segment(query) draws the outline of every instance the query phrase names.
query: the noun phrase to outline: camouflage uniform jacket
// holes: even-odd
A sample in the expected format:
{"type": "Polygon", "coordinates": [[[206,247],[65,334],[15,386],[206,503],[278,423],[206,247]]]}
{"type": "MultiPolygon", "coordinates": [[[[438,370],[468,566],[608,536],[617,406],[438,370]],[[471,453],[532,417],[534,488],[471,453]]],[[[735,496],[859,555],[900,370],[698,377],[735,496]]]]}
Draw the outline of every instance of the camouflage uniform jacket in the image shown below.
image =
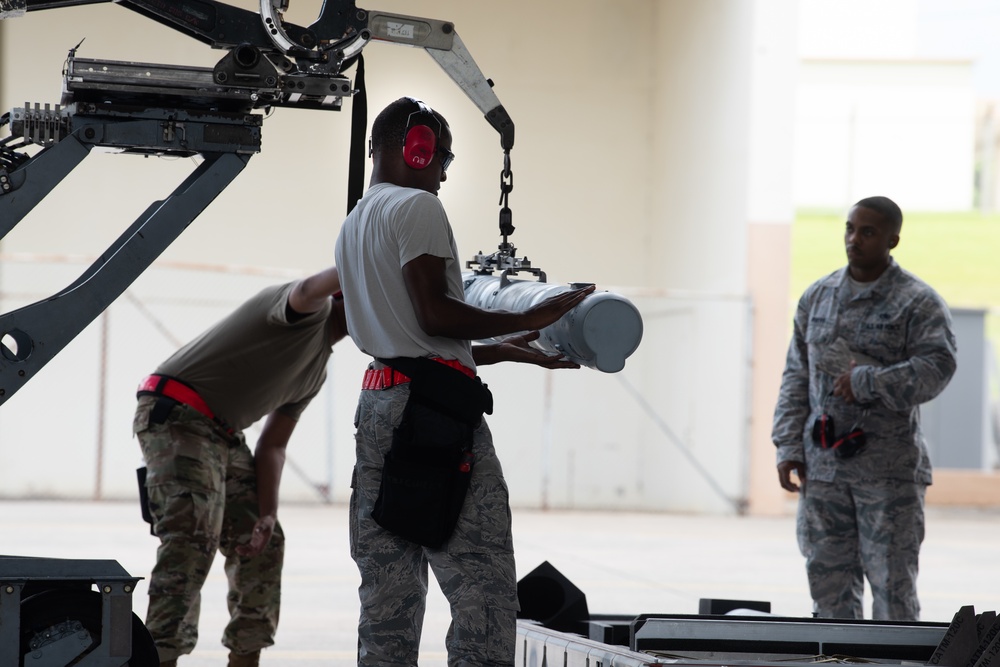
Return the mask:
{"type": "Polygon", "coordinates": [[[919,422],[919,405],[934,398],[945,388],[956,368],[956,348],[950,313],[944,301],[931,287],[890,260],[890,265],[877,280],[853,294],[846,266],[813,283],[800,298],[773,422],[772,439],[777,448],[777,461],[805,461],[808,479],[831,482],[840,474],[850,479],[890,478],[931,484],[931,466],[919,422]],[[852,458],[842,459],[813,443],[812,430],[815,418],[824,412],[832,416],[837,435],[858,424],[867,435],[867,447],[852,458]],[[857,402],[851,405],[831,395],[836,376],[851,369],[851,387],[857,402]]]}

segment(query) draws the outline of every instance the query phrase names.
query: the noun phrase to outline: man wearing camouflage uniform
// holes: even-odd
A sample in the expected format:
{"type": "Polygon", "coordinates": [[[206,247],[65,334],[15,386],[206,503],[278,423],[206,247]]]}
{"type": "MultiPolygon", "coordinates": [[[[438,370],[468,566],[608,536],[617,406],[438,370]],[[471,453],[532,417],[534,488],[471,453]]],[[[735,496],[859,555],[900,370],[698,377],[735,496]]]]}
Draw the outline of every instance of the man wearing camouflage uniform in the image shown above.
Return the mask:
{"type": "Polygon", "coordinates": [[[845,236],[848,265],[809,286],[799,301],[773,424],[779,482],[784,489],[800,493],[796,529],[817,617],[863,619],[862,605],[865,576],[872,590],[874,620],[918,620],[920,610],[916,586],[919,552],[924,533],[924,495],[932,479],[928,453],[920,430],[919,405],[934,398],[946,387],[956,368],[956,351],[950,312],[934,289],[899,267],[889,252],[898,245],[903,215],[896,204],[883,196],[861,199],[848,213],[845,236]]]}
{"type": "Polygon", "coordinates": [[[264,289],[224,319],[175,353],[140,384],[134,427],[146,465],[145,486],[153,532],[161,541],[150,580],[146,625],[158,649],[162,667],[175,667],[179,656],[191,653],[197,641],[201,590],[217,550],[223,554],[229,583],[228,604],[231,617],[221,640],[230,650],[229,667],[257,667],[261,648],[272,645],[278,621],[284,536],[277,520],[278,490],[288,441],[302,411],[322,387],[333,344],[347,335],[337,269],[331,268],[305,279],[264,289]],[[252,455],[241,431],[267,416],[252,455]]]}
{"type": "MultiPolygon", "coordinates": [[[[336,260],[344,278],[347,321],[351,337],[362,351],[378,359],[425,356],[474,376],[476,365],[515,360],[551,368],[577,367],[573,363],[541,353],[525,343],[572,308],[593,288],[564,293],[522,313],[481,310],[465,303],[459,257],[449,221],[437,194],[452,156],[450,129],[442,116],[417,100],[402,97],[382,111],[373,124],[371,140],[373,170],[369,189],[345,221],[336,245],[336,260]],[[498,344],[471,346],[469,341],[522,331],[533,332],[498,344]]],[[[411,667],[417,665],[429,565],[452,609],[452,623],[446,638],[449,666],[513,665],[515,651],[517,598],[507,486],[485,420],[473,431],[471,481],[453,534],[439,549],[419,545],[386,530],[372,518],[386,455],[410,395],[410,378],[374,360],[365,375],[356,417],[356,458],[350,505],[351,553],[361,573],[358,666],[411,667]]]]}

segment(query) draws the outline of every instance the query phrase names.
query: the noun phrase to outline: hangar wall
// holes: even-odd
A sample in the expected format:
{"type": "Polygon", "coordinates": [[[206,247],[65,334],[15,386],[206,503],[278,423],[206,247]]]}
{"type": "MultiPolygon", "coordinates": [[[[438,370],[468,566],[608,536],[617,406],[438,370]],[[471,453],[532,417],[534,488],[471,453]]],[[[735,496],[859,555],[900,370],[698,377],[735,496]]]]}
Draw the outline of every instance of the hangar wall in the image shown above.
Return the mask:
{"type": "MultiPolygon", "coordinates": [[[[644,314],[644,343],[618,376],[589,371],[549,372],[511,365],[482,369],[499,401],[490,421],[516,505],[730,513],[745,508],[752,493],[751,462],[773,466],[773,452],[753,426],[769,419],[770,405],[756,396],[758,377],[772,386],[781,369],[753,349],[775,338],[758,324],[775,316],[784,337],[788,223],[791,218],[787,133],[792,91],[784,72],[794,64],[794,3],[720,0],[463,3],[440,0],[386,0],[377,9],[451,20],[518,126],[513,168],[514,244],[555,282],[591,281],[631,297],[644,314]]],[[[181,341],[187,340],[263,284],[311,272],[329,263],[345,204],[349,114],[278,109],[264,122],[263,151],[117,303],[0,410],[0,496],[132,497],[139,451],[129,432],[135,384],[181,341]]],[[[0,313],[61,290],[153,200],[164,196],[194,168],[191,161],[93,154],[0,243],[0,313]]],[[[80,57],[210,66],[223,55],[116,5],[87,5],[0,22],[0,107],[59,100],[61,66],[67,50],[86,37],[80,57]]],[[[441,193],[463,253],[489,252],[495,244],[501,155],[496,135],[464,95],[425,53],[393,45],[371,44],[365,51],[370,115],[400,95],[419,96],[446,115],[454,131],[457,160],[441,193]]],[[[308,410],[290,446],[290,457],[303,474],[286,473],[282,498],[313,499],[320,489],[336,502],[347,499],[353,450],[352,413],[364,359],[346,343],[337,348],[323,400],[308,410]]],[[[292,6],[289,19],[310,23],[292,6]]]]}

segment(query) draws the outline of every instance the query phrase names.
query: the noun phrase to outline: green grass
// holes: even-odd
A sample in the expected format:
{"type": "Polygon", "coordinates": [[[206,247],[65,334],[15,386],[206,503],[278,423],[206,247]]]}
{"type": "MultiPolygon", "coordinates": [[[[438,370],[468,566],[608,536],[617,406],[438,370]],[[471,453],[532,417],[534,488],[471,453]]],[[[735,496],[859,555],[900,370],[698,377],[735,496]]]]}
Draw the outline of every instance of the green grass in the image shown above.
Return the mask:
{"type": "MultiPolygon", "coordinates": [[[[915,274],[935,288],[951,307],[984,309],[989,311],[986,320],[986,336],[1000,352],[1000,215],[983,215],[973,212],[947,213],[907,213],[904,217],[899,246],[892,253],[902,267],[915,274]]],[[[844,212],[800,211],[796,217],[792,233],[791,291],[793,304],[807,286],[816,279],[846,264],[846,258],[843,238],[845,218],[844,212]]]]}

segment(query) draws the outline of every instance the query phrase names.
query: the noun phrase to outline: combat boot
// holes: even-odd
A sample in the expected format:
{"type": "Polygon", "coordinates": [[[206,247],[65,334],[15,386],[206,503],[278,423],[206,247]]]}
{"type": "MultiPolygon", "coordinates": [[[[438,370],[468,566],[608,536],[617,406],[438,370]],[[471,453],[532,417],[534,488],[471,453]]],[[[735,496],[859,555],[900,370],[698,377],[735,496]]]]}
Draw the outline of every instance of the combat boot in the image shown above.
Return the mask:
{"type": "Polygon", "coordinates": [[[259,662],[260,652],[256,651],[251,653],[243,654],[238,654],[231,651],[229,654],[229,658],[228,667],[259,667],[259,662]]]}

